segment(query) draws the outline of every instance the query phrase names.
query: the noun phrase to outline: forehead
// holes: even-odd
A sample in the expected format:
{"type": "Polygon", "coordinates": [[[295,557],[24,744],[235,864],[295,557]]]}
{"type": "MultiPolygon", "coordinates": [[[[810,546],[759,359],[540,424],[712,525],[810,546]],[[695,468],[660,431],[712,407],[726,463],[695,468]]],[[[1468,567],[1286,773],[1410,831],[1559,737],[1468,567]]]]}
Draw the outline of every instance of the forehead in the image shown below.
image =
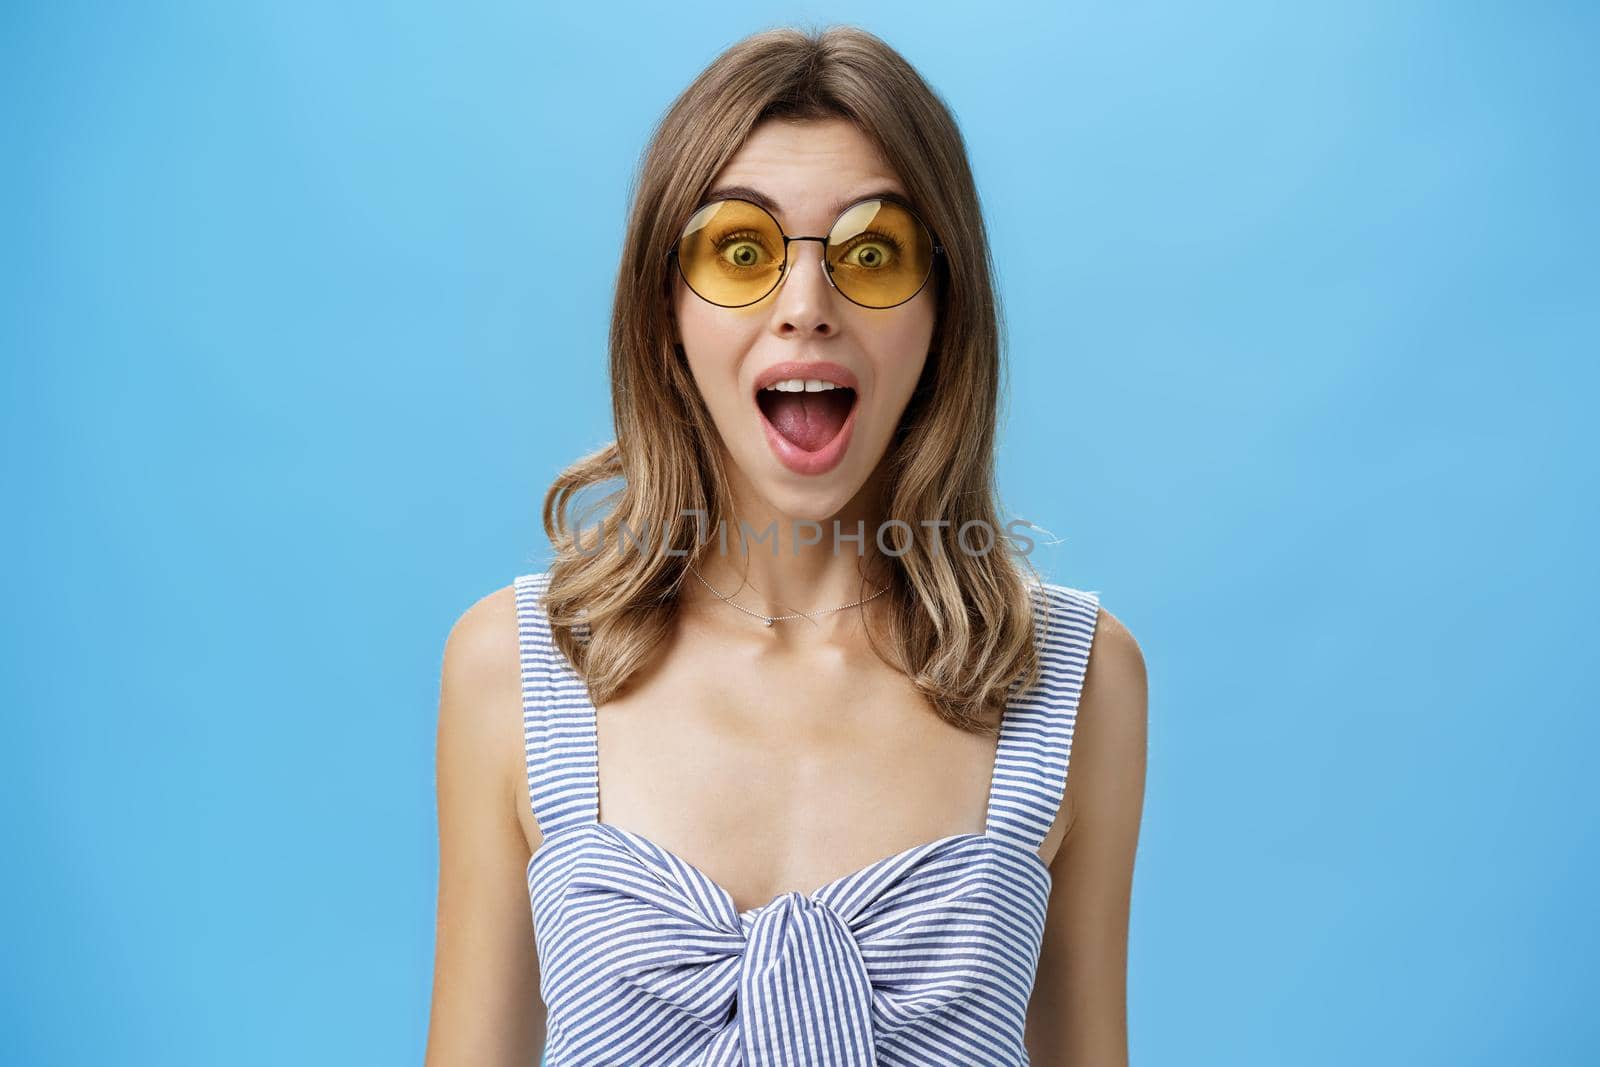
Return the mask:
{"type": "Polygon", "coordinates": [[[842,119],[799,120],[770,120],[759,125],[717,175],[705,200],[716,199],[722,191],[738,187],[738,194],[759,203],[784,223],[809,219],[825,223],[846,206],[868,195],[891,194],[905,200],[906,188],[873,141],[852,122],[842,119]]]}

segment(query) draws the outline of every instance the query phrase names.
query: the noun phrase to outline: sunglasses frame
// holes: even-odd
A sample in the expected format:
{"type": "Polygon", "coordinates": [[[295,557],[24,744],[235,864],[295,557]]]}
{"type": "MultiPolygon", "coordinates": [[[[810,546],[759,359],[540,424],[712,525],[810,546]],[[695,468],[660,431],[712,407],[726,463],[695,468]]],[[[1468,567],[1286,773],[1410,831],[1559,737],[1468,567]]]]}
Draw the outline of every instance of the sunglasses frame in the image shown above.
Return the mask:
{"type": "Polygon", "coordinates": [[[722,197],[695,208],[694,215],[714,204],[735,202],[755,209],[768,217],[783,240],[783,260],[773,285],[758,297],[743,304],[729,305],[710,300],[696,290],[684,270],[678,248],[684,237],[682,232],[665,255],[674,261],[687,288],[699,298],[712,306],[734,309],[751,306],[764,300],[780,287],[788,275],[791,267],[789,247],[795,241],[818,241],[823,245],[822,260],[825,276],[835,292],[857,306],[873,310],[888,310],[906,303],[921,293],[934,273],[939,257],[945,255],[945,250],[937,236],[917,211],[901,198],[879,195],[865,197],[844,207],[829,228],[830,233],[844,216],[864,204],[874,202],[892,203],[909,213],[928,236],[932,249],[928,270],[916,289],[903,300],[891,305],[868,305],[856,300],[839,288],[833,277],[834,269],[828,257],[829,236],[789,236],[769,210],[743,197],[722,197]]]}

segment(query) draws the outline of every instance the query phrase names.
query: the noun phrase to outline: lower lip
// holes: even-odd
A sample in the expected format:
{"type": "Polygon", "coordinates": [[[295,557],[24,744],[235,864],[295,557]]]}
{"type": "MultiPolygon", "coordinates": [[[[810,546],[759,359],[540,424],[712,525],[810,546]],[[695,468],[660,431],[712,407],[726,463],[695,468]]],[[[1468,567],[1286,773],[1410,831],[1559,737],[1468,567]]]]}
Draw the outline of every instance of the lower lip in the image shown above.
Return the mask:
{"type": "Polygon", "coordinates": [[[768,420],[758,403],[756,409],[770,447],[776,457],[790,470],[800,475],[819,475],[831,471],[842,461],[849,444],[857,412],[862,404],[859,393],[838,433],[827,445],[815,452],[805,451],[779,433],[768,420]]]}

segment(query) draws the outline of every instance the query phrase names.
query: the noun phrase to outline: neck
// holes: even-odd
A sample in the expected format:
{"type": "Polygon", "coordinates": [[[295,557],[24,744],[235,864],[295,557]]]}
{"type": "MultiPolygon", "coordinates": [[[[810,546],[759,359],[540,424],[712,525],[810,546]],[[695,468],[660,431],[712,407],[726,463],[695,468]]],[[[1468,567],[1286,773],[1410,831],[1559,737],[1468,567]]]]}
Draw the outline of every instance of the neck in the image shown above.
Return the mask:
{"type": "MultiPolygon", "coordinates": [[[[877,498],[871,482],[845,507],[831,516],[809,520],[788,515],[744,493],[721,530],[708,530],[708,541],[691,561],[706,585],[689,574],[680,589],[687,602],[727,600],[751,611],[770,616],[821,612],[870,597],[888,584],[895,562],[880,551],[876,539],[880,510],[870,504],[877,498]]],[[[889,531],[884,537],[891,548],[897,547],[889,531]]],[[[865,607],[876,608],[885,598],[879,597],[865,607]]],[[[830,616],[846,616],[858,610],[853,608],[830,616]]],[[[816,622],[828,622],[830,615],[818,615],[816,622]]],[[[803,619],[778,624],[804,623],[803,619]]]]}

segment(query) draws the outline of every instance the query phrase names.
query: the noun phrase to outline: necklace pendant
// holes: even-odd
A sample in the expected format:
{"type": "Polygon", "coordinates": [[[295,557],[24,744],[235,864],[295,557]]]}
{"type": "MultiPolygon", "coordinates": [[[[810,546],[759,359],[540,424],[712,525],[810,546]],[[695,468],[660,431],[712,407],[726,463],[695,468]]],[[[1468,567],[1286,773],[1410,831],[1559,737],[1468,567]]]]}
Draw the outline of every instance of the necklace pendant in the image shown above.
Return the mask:
{"type": "Polygon", "coordinates": [[[770,617],[764,617],[764,625],[769,628],[773,626],[774,619],[770,617]]]}

